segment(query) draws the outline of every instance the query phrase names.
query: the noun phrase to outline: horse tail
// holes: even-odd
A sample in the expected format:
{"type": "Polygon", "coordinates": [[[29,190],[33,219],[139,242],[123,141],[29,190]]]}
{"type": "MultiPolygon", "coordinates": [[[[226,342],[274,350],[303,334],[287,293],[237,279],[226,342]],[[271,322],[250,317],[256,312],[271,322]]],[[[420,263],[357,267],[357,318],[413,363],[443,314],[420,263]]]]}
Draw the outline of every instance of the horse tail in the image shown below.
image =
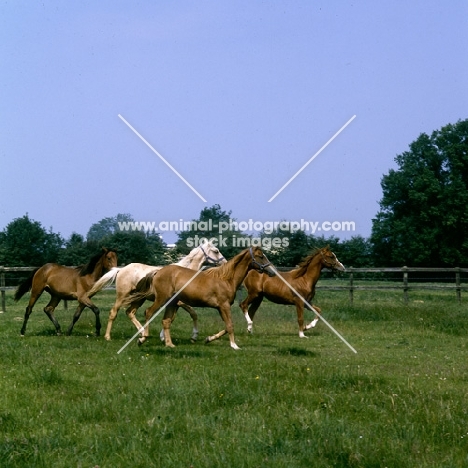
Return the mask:
{"type": "Polygon", "coordinates": [[[14,297],[15,302],[19,301],[25,294],[31,290],[32,286],[33,279],[36,273],[39,269],[39,268],[35,269],[32,274],[18,286],[16,291],[14,297]]]}
{"type": "Polygon", "coordinates": [[[157,271],[151,272],[139,280],[134,289],[132,289],[130,293],[124,300],[122,304],[123,307],[130,305],[132,302],[141,300],[146,299],[152,295],[152,286],[153,278],[157,271]]]}
{"type": "Polygon", "coordinates": [[[110,270],[97,281],[96,281],[92,287],[88,292],[88,297],[92,297],[95,294],[100,291],[104,288],[111,285],[115,280],[119,271],[122,269],[118,267],[115,267],[110,270]]]}

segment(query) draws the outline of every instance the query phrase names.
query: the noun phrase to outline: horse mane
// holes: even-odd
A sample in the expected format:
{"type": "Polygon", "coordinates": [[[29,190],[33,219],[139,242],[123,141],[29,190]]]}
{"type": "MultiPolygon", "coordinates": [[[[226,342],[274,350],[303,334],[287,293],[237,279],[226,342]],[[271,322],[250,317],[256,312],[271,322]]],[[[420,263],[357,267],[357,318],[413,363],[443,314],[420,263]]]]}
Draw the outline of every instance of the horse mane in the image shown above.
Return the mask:
{"type": "Polygon", "coordinates": [[[195,248],[191,250],[188,255],[184,257],[177,262],[177,265],[188,268],[187,267],[189,266],[193,259],[198,253],[198,249],[196,248],[195,248]]]}
{"type": "Polygon", "coordinates": [[[204,272],[211,277],[223,280],[228,280],[232,279],[235,269],[242,257],[246,252],[244,251],[234,257],[226,263],[214,268],[210,268],[204,272]]]}
{"type": "Polygon", "coordinates": [[[115,251],[112,249],[106,249],[104,253],[102,252],[99,253],[95,255],[91,258],[87,264],[75,267],[77,271],[78,269],[80,277],[81,276],[85,276],[89,274],[93,273],[94,270],[97,264],[101,258],[104,254],[111,251],[115,251]]]}
{"type": "Polygon", "coordinates": [[[297,268],[290,271],[291,274],[293,278],[297,278],[302,276],[305,275],[308,268],[313,259],[320,253],[321,253],[322,248],[314,248],[312,252],[303,260],[300,262],[297,268]]]}

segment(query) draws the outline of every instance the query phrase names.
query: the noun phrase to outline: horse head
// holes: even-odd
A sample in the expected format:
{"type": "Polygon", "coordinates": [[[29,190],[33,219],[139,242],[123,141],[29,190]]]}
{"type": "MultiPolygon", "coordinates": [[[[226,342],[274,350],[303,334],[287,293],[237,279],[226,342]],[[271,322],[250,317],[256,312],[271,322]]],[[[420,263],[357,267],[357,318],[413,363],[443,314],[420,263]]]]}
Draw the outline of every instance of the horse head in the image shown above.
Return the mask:
{"type": "Polygon", "coordinates": [[[261,273],[265,272],[271,277],[276,275],[276,271],[261,249],[260,247],[250,247],[249,251],[251,258],[251,264],[253,268],[261,273]]]}
{"type": "Polygon", "coordinates": [[[110,249],[103,247],[102,246],[103,253],[101,259],[102,257],[102,263],[104,270],[110,271],[113,268],[117,267],[118,259],[116,251],[114,249],[110,249]]]}
{"type": "Polygon", "coordinates": [[[323,267],[328,268],[335,271],[345,271],[345,267],[337,258],[335,254],[330,250],[329,245],[325,246],[327,247],[321,249],[320,252],[323,267]]]}
{"type": "Polygon", "coordinates": [[[206,262],[211,263],[217,265],[226,263],[227,261],[216,246],[210,241],[207,241],[200,244],[199,247],[203,253],[206,262]]]}

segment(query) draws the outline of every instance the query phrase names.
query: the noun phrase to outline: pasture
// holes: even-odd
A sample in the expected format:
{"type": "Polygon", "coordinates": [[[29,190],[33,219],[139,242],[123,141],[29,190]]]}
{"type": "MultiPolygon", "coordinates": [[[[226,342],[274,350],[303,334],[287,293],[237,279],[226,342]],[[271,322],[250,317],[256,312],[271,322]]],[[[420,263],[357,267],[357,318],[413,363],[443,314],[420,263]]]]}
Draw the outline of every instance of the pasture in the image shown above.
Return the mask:
{"type": "MultiPolygon", "coordinates": [[[[298,339],[295,309],[264,302],[255,317],[254,335],[247,334],[245,321],[237,304],[232,307],[235,332],[240,351],[231,350],[227,337],[205,346],[204,337],[220,330],[223,323],[215,310],[199,309],[200,340],[193,345],[190,341],[192,323],[186,311],[180,310],[171,330],[176,349],[166,349],[159,340],[160,316],[152,323],[150,340],[139,348],[134,340],[120,355],[116,353],[136,331],[122,311],[116,319],[111,342],[94,337],[94,314],[86,308],[72,335],[56,337],[54,327],[42,310],[49,295],[44,294],[31,316],[25,338],[19,335],[28,296],[15,304],[11,290],[7,295],[7,312],[0,314],[0,466],[5,467],[219,467],[457,467],[468,466],[468,391],[467,306],[458,304],[452,294],[443,292],[413,292],[406,307],[401,293],[376,291],[356,292],[353,306],[349,304],[346,292],[318,291],[316,298],[325,318],[359,351],[356,356],[322,323],[307,333],[308,339],[298,339]]],[[[103,326],[115,296],[112,290],[95,295],[95,303],[100,307],[103,326]]],[[[60,304],[55,313],[63,329],[68,327],[76,304],[70,301],[68,312],[60,304]]]]}

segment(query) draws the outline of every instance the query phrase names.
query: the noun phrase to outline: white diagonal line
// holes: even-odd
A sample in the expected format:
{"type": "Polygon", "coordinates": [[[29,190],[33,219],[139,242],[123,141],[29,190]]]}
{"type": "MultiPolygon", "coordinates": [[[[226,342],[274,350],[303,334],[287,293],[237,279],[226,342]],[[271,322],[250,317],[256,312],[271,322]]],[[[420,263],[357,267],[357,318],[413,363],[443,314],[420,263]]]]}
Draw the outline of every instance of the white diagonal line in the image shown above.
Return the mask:
{"type": "Polygon", "coordinates": [[[358,353],[339,332],[335,330],[331,324],[321,315],[316,311],[312,305],[307,302],[305,298],[303,298],[289,282],[284,279],[274,267],[270,265],[275,272],[278,277],[301,299],[304,303],[306,307],[307,307],[314,312],[318,319],[322,320],[349,348],[356,354],[358,353]]]}
{"type": "Polygon", "coordinates": [[[118,117],[138,136],[157,156],[177,175],[196,195],[205,203],[208,201],[180,174],[156,149],[152,148],[154,147],[132,126],[129,122],[118,113],[118,117]]]}
{"type": "Polygon", "coordinates": [[[300,173],[328,146],[355,118],[356,116],[355,114],[351,119],[336,132],[317,152],[297,171],[270,199],[267,201],[269,202],[273,201],[300,173]]]}
{"type": "Polygon", "coordinates": [[[162,306],[160,308],[141,329],[138,330],[132,337],[116,354],[120,354],[138,335],[144,331],[144,328],[150,324],[165,308],[169,303],[189,285],[203,270],[207,268],[206,266],[198,270],[194,276],[190,280],[186,282],[182,288],[178,291],[162,306]]]}

